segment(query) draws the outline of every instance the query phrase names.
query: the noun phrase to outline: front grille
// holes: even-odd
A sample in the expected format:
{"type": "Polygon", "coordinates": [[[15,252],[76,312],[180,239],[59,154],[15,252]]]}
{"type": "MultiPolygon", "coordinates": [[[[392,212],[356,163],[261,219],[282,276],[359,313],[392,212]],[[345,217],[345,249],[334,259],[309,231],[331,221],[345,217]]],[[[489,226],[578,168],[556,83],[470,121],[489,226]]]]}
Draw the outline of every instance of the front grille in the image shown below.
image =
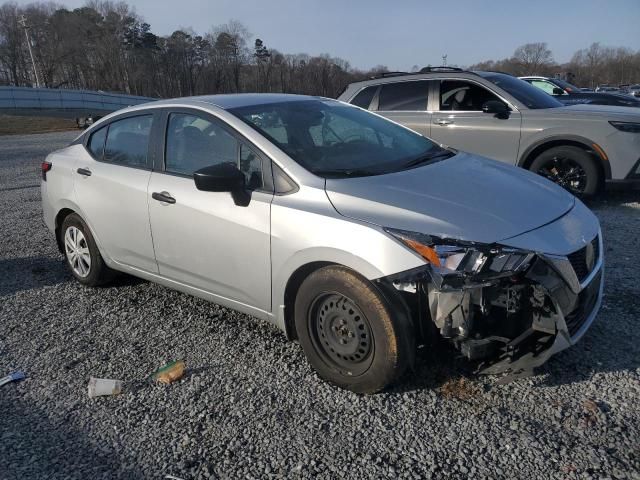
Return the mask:
{"type": "Polygon", "coordinates": [[[593,310],[597,302],[602,278],[602,274],[600,271],[594,278],[587,287],[580,292],[578,300],[578,304],[575,310],[565,317],[565,320],[569,334],[572,337],[578,332],[593,310]]]}
{"type": "Polygon", "coordinates": [[[579,281],[582,282],[587,278],[597,263],[600,255],[599,248],[599,238],[597,235],[590,243],[590,244],[568,255],[569,260],[579,281]]]}

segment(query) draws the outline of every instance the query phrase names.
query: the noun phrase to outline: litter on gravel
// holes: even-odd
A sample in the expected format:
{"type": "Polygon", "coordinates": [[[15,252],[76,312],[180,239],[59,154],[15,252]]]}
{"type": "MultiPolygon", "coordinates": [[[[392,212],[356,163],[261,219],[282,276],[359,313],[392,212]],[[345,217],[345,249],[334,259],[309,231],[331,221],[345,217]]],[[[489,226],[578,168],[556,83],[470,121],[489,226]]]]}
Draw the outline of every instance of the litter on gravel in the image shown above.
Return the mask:
{"type": "Polygon", "coordinates": [[[25,374],[21,371],[17,371],[13,373],[6,376],[1,379],[0,380],[0,386],[2,386],[8,383],[24,379],[25,378],[25,374]]]}

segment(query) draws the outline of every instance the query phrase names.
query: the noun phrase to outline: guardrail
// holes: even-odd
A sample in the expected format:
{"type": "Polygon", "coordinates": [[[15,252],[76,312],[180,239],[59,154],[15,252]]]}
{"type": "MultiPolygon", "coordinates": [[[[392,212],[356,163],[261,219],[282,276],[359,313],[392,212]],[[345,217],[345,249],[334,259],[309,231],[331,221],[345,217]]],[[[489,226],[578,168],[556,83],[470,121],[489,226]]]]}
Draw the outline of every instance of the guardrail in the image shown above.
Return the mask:
{"type": "Polygon", "coordinates": [[[130,106],[155,100],[153,98],[95,91],[20,87],[0,87],[0,113],[4,114],[24,116],[50,116],[70,118],[89,117],[100,117],[117,110],[130,106]]]}

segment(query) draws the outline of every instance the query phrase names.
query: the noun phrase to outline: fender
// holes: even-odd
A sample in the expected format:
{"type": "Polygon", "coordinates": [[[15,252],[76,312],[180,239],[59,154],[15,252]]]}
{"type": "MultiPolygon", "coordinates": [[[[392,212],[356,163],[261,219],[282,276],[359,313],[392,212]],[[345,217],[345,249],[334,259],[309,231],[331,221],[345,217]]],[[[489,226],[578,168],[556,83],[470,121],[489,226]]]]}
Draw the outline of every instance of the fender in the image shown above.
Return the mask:
{"type": "MultiPolygon", "coordinates": [[[[63,209],[67,209],[71,210],[81,217],[88,227],[89,228],[100,253],[103,259],[108,266],[113,268],[114,264],[113,260],[108,256],[102,246],[100,239],[97,235],[90,221],[79,206],[74,202],[68,199],[60,199],[55,206],[55,213],[54,222],[58,215],[63,209]]],[[[59,227],[62,225],[56,226],[54,227],[59,227]]]]}
{"type": "Polygon", "coordinates": [[[349,252],[333,248],[319,247],[313,247],[297,252],[290,258],[286,262],[279,270],[273,280],[272,293],[273,316],[272,321],[281,329],[286,332],[286,324],[284,312],[285,298],[285,292],[288,282],[296,271],[310,264],[315,263],[335,264],[344,266],[357,272],[361,275],[370,280],[376,279],[383,275],[381,271],[373,265],[364,259],[349,252]]]}
{"type": "Polygon", "coordinates": [[[595,142],[579,135],[571,135],[557,134],[540,139],[528,146],[521,154],[517,164],[519,167],[526,168],[525,165],[527,162],[531,153],[538,148],[549,143],[558,143],[562,142],[577,143],[581,144],[594,152],[596,156],[600,159],[605,175],[605,179],[611,179],[611,167],[608,158],[602,156],[600,152],[592,147],[595,142]]]}

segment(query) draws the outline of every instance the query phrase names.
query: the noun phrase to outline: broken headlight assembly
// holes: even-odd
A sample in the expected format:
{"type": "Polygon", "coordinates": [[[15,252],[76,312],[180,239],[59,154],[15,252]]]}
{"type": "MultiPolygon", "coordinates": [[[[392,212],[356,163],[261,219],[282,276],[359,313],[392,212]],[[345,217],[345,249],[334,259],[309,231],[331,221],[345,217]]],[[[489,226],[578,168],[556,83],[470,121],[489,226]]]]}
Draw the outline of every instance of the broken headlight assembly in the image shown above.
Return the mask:
{"type": "Polygon", "coordinates": [[[393,236],[424,259],[430,266],[436,282],[444,277],[457,277],[461,279],[472,277],[485,278],[492,278],[512,275],[525,270],[530,264],[534,256],[532,252],[524,251],[507,247],[448,239],[444,239],[433,236],[415,232],[386,228],[385,231],[393,236]]]}

